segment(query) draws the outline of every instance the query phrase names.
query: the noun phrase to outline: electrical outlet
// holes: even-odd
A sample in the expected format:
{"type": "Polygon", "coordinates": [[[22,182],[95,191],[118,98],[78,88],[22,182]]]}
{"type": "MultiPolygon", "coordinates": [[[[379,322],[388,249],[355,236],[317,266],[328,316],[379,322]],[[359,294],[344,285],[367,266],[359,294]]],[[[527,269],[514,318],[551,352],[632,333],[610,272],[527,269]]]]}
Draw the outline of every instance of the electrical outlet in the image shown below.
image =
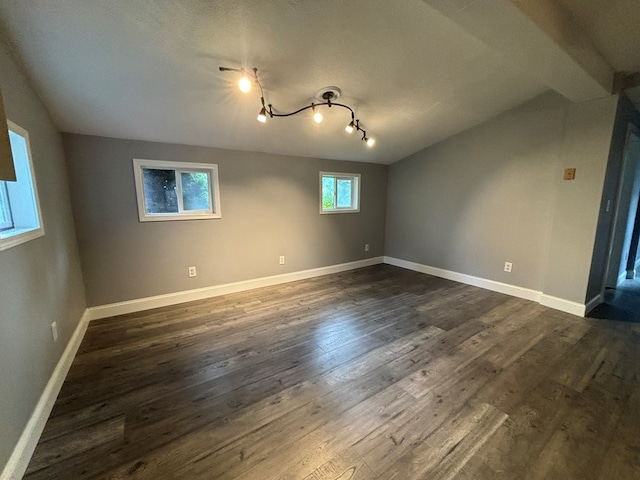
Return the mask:
{"type": "Polygon", "coordinates": [[[505,262],[504,269],[505,272],[511,273],[512,271],[512,263],[510,262],[505,262]]]}
{"type": "Polygon", "coordinates": [[[280,265],[284,265],[285,263],[285,256],[280,256],[279,259],[279,263],[280,265]]]}
{"type": "Polygon", "coordinates": [[[55,342],[57,342],[58,338],[57,322],[53,322],[51,325],[52,335],[54,343],[55,342]]]}
{"type": "Polygon", "coordinates": [[[365,244],[364,249],[365,252],[368,252],[369,250],[369,244],[365,244]]]}
{"type": "Polygon", "coordinates": [[[191,279],[191,277],[196,277],[197,275],[197,271],[195,266],[191,266],[189,267],[188,268],[188,275],[191,279]]]}

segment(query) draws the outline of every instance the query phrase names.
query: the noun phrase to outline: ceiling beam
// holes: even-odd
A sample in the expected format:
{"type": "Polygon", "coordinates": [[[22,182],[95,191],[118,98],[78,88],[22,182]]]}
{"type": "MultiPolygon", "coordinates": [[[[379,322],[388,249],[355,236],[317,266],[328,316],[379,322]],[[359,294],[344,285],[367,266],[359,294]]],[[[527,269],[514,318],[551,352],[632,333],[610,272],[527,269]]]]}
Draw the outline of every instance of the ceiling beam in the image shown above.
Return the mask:
{"type": "Polygon", "coordinates": [[[591,44],[587,37],[572,20],[571,15],[552,0],[422,0],[427,4],[454,22],[468,33],[475,37],[519,67],[523,71],[528,73],[572,101],[581,102],[610,95],[613,88],[614,71],[591,44]]]}
{"type": "Polygon", "coordinates": [[[635,88],[640,86],[640,72],[636,72],[632,74],[620,73],[616,74],[614,81],[614,85],[613,89],[614,93],[619,93],[620,91],[635,88]]]}

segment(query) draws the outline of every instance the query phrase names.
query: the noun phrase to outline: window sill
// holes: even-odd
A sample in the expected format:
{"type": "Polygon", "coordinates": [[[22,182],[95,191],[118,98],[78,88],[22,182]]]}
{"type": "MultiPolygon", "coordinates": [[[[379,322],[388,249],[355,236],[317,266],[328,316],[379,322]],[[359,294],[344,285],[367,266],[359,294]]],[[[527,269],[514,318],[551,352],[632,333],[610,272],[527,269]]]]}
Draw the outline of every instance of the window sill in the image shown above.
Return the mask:
{"type": "Polygon", "coordinates": [[[139,216],[139,221],[142,222],[172,221],[197,220],[218,219],[221,219],[221,214],[216,213],[212,214],[183,214],[179,215],[173,214],[166,214],[144,215],[139,216]]]}
{"type": "Polygon", "coordinates": [[[358,213],[361,211],[358,209],[348,209],[340,210],[342,209],[338,209],[334,210],[324,210],[320,211],[320,214],[333,214],[352,213],[358,213]]]}
{"type": "Polygon", "coordinates": [[[44,230],[42,227],[37,229],[21,228],[16,228],[2,232],[0,232],[0,251],[3,251],[34,239],[44,236],[44,230]]]}

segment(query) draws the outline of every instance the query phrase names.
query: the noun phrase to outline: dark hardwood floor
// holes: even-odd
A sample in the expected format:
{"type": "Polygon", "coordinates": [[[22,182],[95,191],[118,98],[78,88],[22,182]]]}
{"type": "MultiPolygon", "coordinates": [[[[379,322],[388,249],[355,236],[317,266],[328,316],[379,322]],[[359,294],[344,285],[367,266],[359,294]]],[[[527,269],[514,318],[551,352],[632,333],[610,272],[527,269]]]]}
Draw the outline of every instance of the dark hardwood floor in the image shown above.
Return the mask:
{"type": "Polygon", "coordinates": [[[577,318],[524,300],[385,265],[92,322],[60,394],[28,470],[26,479],[286,479],[327,480],[404,479],[640,479],[640,324],[577,318]]]}
{"type": "Polygon", "coordinates": [[[626,280],[615,289],[606,288],[604,298],[604,302],[590,312],[589,317],[602,319],[626,321],[640,323],[640,278],[626,280]]]}

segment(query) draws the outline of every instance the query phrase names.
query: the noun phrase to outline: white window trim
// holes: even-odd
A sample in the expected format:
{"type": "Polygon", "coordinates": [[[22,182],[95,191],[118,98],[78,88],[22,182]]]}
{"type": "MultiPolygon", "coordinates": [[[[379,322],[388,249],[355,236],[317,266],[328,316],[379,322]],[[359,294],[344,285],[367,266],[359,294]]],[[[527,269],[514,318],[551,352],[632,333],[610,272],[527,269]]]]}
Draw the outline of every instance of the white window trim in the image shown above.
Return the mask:
{"type": "Polygon", "coordinates": [[[320,214],[331,214],[354,213],[360,213],[360,198],[361,178],[361,174],[356,173],[334,172],[327,172],[321,171],[319,175],[319,210],[320,214]],[[355,189],[352,189],[352,206],[355,202],[357,204],[357,208],[337,208],[330,210],[324,210],[322,201],[323,187],[322,182],[323,176],[331,176],[331,177],[353,180],[355,179],[357,184],[355,189]]]}
{"type": "Polygon", "coordinates": [[[31,176],[31,181],[37,213],[39,226],[38,228],[13,228],[2,232],[0,240],[0,252],[35,239],[44,236],[45,232],[39,198],[36,176],[32,158],[30,139],[28,131],[11,121],[7,120],[8,129],[16,133],[25,139],[30,172],[31,176]]]}
{"type": "MultiPolygon", "coordinates": [[[[133,159],[134,172],[136,193],[139,217],[139,222],[146,222],[161,221],[215,219],[221,218],[220,195],[219,187],[218,164],[177,162],[142,159],[133,159]],[[210,183],[212,207],[212,211],[204,213],[201,211],[196,211],[192,213],[185,211],[181,213],[164,213],[148,214],[146,210],[144,192],[144,183],[142,173],[143,168],[152,168],[159,169],[174,170],[178,173],[184,171],[205,170],[210,172],[210,183]]],[[[178,203],[182,204],[181,184],[178,180],[176,184],[178,203]]]]}

